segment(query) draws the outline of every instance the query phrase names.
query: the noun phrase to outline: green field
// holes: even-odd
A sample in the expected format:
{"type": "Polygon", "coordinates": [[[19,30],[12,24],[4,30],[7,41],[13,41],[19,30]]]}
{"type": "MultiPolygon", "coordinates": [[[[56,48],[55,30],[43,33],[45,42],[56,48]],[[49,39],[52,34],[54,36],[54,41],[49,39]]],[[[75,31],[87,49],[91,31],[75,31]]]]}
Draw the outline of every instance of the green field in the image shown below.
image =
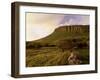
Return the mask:
{"type": "MultiPolygon", "coordinates": [[[[27,54],[26,59],[27,63],[26,61],[27,64],[25,65],[29,67],[44,66],[49,66],[64,65],[68,65],[68,60],[67,62],[68,57],[70,54],[70,52],[68,51],[63,52],[59,49],[55,48],[44,48],[42,49],[37,50],[29,49],[28,49],[26,54],[27,54]]],[[[79,55],[81,56],[82,62],[81,64],[89,64],[89,62],[88,58],[89,60],[88,49],[83,49],[78,51],[81,53],[79,55]]]]}
{"type": "MultiPolygon", "coordinates": [[[[79,55],[77,56],[79,56],[81,61],[80,65],[85,64],[89,64],[89,32],[85,31],[87,32],[72,32],[62,31],[61,28],[56,29],[51,35],[50,35],[42,39],[34,41],[26,42],[26,67],[32,67],[47,66],[56,66],[65,65],[69,65],[68,61],[68,57],[69,57],[71,52],[69,51],[72,50],[73,50],[74,53],[75,51],[79,53],[79,55]]],[[[66,27],[65,27],[62,29],[66,29],[66,27]]]]}

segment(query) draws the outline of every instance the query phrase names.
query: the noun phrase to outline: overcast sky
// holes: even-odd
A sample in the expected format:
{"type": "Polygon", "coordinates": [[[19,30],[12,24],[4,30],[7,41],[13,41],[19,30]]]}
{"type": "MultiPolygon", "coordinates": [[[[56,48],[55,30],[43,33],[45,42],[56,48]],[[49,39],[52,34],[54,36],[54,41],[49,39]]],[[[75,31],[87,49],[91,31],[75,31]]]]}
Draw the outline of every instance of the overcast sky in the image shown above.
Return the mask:
{"type": "Polygon", "coordinates": [[[40,39],[45,37],[49,35],[58,27],[62,25],[89,25],[89,15],[80,15],[76,14],[78,15],[74,14],[51,14],[37,13],[26,13],[26,41],[31,41],[40,39]]]}

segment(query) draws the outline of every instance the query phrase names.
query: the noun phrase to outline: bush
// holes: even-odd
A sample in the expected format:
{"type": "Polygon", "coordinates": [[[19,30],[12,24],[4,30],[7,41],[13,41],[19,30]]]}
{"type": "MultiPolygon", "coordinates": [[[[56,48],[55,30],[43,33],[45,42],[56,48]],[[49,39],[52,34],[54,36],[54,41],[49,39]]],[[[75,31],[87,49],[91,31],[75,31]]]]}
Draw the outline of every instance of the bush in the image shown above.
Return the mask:
{"type": "Polygon", "coordinates": [[[60,42],[59,40],[58,46],[61,50],[62,48],[63,53],[65,50],[69,50],[75,47],[73,46],[75,45],[72,40],[61,40],[60,42]]]}
{"type": "Polygon", "coordinates": [[[35,42],[28,42],[30,43],[26,43],[26,48],[30,48],[31,49],[33,48],[37,49],[42,47],[43,46],[39,43],[35,42]]]}
{"type": "Polygon", "coordinates": [[[88,48],[89,47],[89,43],[88,39],[84,38],[76,38],[72,39],[67,39],[61,40],[59,41],[57,46],[61,49],[62,49],[63,52],[66,50],[78,49],[83,48],[88,48]]]}

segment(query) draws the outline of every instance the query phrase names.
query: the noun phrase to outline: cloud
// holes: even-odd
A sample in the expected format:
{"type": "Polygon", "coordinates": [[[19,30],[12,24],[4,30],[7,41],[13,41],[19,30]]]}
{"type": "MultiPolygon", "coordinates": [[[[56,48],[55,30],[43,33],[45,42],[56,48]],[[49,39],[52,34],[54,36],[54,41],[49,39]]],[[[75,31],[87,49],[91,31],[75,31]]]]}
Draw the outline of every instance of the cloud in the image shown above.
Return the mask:
{"type": "Polygon", "coordinates": [[[85,24],[89,24],[89,16],[85,15],[80,15],[68,14],[64,15],[66,14],[52,14],[38,13],[27,13],[26,16],[26,39],[27,41],[36,40],[44,37],[47,36],[52,33],[55,29],[61,25],[73,25],[76,24],[74,25],[78,24],[82,24],[80,25],[85,24]]]}
{"type": "Polygon", "coordinates": [[[71,14],[67,14],[69,15],[64,15],[64,16],[61,21],[60,21],[58,25],[80,25],[89,24],[89,16],[87,15],[81,15],[71,14]]]}

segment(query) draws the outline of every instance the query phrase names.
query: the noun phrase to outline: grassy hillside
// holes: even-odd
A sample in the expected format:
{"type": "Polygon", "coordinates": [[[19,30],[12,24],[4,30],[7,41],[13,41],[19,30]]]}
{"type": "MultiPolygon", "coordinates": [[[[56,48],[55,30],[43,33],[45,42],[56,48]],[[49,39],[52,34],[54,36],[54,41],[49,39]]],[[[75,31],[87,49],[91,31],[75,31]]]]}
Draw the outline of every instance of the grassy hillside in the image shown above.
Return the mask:
{"type": "MultiPolygon", "coordinates": [[[[88,25],[82,26],[84,25],[80,25],[80,27],[84,27],[81,29],[84,31],[73,31],[69,32],[65,29],[69,26],[65,26],[57,28],[52,34],[46,37],[35,41],[27,42],[26,43],[26,67],[30,67],[43,66],[48,66],[65,65],[71,65],[68,62],[68,56],[69,58],[71,51],[70,53],[70,49],[76,48],[72,51],[74,52],[78,52],[79,53],[78,57],[79,56],[81,61],[83,61],[79,64],[89,64],[89,33],[87,29],[88,29],[88,25]]],[[[71,27],[75,27],[78,25],[74,25],[71,27]]]]}
{"type": "MultiPolygon", "coordinates": [[[[62,26],[56,29],[55,30],[52,34],[42,39],[41,39],[35,41],[31,41],[34,42],[49,43],[56,43],[56,42],[64,39],[77,38],[88,38],[88,36],[89,36],[87,31],[85,32],[73,32],[75,31],[71,32],[66,31],[66,27],[69,27],[67,26],[62,26]]],[[[88,27],[88,25],[84,25],[86,26],[81,26],[84,27],[88,27]]],[[[76,24],[75,26],[71,26],[73,27],[77,26],[76,24]]]]}

